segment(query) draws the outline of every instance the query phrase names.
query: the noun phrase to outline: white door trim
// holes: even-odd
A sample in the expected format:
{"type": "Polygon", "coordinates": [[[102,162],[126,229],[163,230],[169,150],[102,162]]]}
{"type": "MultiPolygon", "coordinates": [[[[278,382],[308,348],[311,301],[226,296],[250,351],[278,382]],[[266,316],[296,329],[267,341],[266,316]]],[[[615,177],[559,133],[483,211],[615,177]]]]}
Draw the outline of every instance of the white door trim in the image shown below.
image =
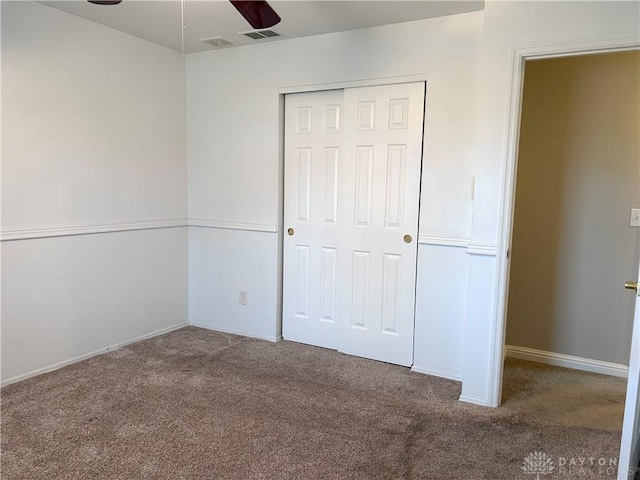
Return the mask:
{"type": "Polygon", "coordinates": [[[500,405],[502,388],[503,360],[505,351],[506,311],[508,292],[509,263],[507,259],[507,253],[511,243],[515,202],[515,188],[517,169],[517,160],[525,61],[536,59],[583,55],[633,50],[640,48],[640,38],[636,33],[588,38],[564,42],[547,42],[512,47],[511,87],[508,105],[509,109],[508,130],[506,137],[506,162],[501,174],[500,205],[501,211],[498,227],[498,251],[497,259],[498,285],[493,303],[495,315],[492,323],[490,373],[488,378],[489,406],[496,407],[500,405]]]}
{"type": "Polygon", "coordinates": [[[420,82],[428,82],[427,74],[416,74],[410,75],[394,77],[388,77],[369,79],[365,79],[317,84],[283,87],[279,88],[279,93],[282,95],[294,93],[298,93],[353,88],[359,87],[378,86],[396,84],[420,82]]]}

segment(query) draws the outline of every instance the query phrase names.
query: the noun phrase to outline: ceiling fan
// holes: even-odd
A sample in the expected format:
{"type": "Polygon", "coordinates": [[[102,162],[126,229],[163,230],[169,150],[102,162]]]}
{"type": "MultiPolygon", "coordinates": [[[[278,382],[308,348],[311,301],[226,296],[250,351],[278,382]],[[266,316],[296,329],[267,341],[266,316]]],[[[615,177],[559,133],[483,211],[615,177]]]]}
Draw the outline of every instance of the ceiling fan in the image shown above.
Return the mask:
{"type": "MultiPolygon", "coordinates": [[[[281,18],[265,0],[228,0],[249,23],[255,29],[263,29],[272,27],[281,21],[281,18]]],[[[88,0],[89,3],[100,5],[116,5],[122,2],[122,0],[88,0]]]]}

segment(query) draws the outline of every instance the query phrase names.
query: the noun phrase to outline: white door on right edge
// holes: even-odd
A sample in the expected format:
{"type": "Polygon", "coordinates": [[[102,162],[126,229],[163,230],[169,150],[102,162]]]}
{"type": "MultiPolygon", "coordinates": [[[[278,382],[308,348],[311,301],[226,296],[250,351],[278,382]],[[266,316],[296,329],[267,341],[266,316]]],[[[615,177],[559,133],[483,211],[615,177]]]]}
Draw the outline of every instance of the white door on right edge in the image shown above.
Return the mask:
{"type": "MultiPolygon", "coordinates": [[[[634,479],[640,460],[640,298],[638,288],[638,278],[636,282],[627,282],[627,288],[635,291],[636,297],[634,319],[632,334],[630,358],[629,365],[625,406],[619,461],[618,480],[634,479]]],[[[640,266],[638,275],[640,278],[640,266]]]]}

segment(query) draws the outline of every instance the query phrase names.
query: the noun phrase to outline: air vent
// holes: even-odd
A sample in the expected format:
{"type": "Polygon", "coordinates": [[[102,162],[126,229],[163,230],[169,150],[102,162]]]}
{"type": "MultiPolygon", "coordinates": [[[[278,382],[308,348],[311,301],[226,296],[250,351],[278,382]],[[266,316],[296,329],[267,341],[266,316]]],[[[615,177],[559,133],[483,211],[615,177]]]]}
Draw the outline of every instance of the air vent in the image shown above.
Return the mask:
{"type": "Polygon", "coordinates": [[[251,39],[256,40],[267,38],[279,37],[281,35],[276,32],[268,29],[258,30],[246,32],[240,32],[240,34],[244,35],[251,39]]]}
{"type": "Polygon", "coordinates": [[[237,44],[220,36],[215,37],[199,39],[200,43],[201,42],[207,43],[217,48],[233,46],[237,44]]]}

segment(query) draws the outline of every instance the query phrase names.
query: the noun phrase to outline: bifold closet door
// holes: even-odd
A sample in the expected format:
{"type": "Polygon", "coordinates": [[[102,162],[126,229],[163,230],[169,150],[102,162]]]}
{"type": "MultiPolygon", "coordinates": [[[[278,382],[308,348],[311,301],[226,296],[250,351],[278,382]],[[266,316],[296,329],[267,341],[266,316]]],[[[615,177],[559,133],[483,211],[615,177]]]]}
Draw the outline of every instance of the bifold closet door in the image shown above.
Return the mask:
{"type": "Polygon", "coordinates": [[[403,365],[412,365],[418,217],[424,107],[424,83],[414,83],[288,95],[286,100],[285,143],[285,219],[284,262],[283,335],[285,339],[336,349],[346,353],[403,365]]]}

